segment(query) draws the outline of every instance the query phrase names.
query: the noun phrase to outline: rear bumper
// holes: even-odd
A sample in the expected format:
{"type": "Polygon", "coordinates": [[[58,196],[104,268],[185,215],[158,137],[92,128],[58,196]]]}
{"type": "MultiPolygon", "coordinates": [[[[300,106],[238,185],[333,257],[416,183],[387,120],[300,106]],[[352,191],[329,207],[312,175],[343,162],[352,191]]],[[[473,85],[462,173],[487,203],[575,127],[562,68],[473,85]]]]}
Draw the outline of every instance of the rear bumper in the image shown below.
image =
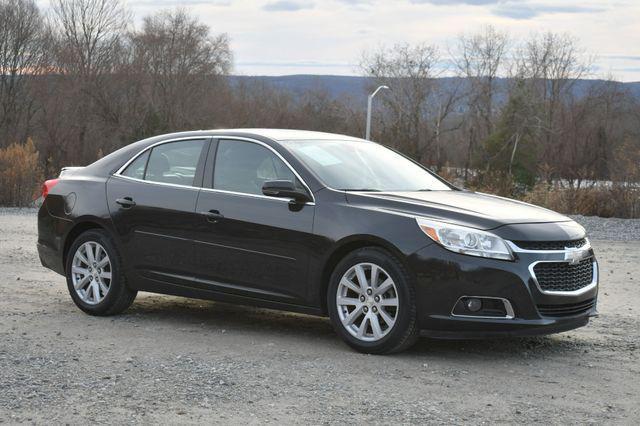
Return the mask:
{"type": "Polygon", "coordinates": [[[597,264],[594,257],[594,285],[586,286],[583,291],[568,293],[543,293],[529,267],[546,255],[538,253],[516,253],[516,260],[511,262],[467,256],[448,251],[435,243],[417,252],[408,259],[417,279],[416,293],[419,325],[423,335],[438,338],[481,338],[537,335],[559,333],[587,325],[590,318],[597,315],[597,264]],[[502,317],[491,318],[462,315],[457,311],[454,315],[454,307],[462,297],[484,297],[505,300],[508,313],[502,317]]]}
{"type": "Polygon", "coordinates": [[[47,207],[46,199],[41,206],[38,213],[38,237],[37,248],[41,264],[46,267],[64,276],[63,254],[63,235],[70,222],[56,217],[50,214],[47,207]]]}
{"type": "Polygon", "coordinates": [[[37,244],[37,248],[40,260],[42,266],[46,267],[64,276],[64,272],[62,264],[62,259],[59,252],[39,242],[37,244]]]}

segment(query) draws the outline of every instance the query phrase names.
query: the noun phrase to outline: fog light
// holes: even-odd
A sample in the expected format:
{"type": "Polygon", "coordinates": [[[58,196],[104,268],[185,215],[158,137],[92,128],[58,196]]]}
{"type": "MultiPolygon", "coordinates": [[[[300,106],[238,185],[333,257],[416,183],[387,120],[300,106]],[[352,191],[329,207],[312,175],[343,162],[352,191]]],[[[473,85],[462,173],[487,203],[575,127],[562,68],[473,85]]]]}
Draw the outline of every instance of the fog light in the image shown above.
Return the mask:
{"type": "Polygon", "coordinates": [[[471,312],[476,312],[482,309],[482,302],[480,299],[476,298],[468,298],[465,304],[466,308],[466,309],[470,311],[471,312]]]}
{"type": "Polygon", "coordinates": [[[497,297],[481,296],[463,296],[458,299],[452,310],[451,314],[454,316],[467,317],[488,318],[511,319],[515,317],[515,313],[511,304],[507,299],[497,297]]]}

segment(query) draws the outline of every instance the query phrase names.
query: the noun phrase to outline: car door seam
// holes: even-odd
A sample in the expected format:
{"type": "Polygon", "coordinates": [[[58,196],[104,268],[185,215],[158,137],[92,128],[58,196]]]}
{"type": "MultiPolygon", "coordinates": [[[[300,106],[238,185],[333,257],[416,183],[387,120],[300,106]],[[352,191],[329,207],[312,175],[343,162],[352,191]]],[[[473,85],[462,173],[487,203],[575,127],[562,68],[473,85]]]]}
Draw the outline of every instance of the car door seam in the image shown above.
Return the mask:
{"type": "Polygon", "coordinates": [[[207,245],[230,249],[235,250],[262,255],[279,258],[292,261],[297,261],[297,259],[291,257],[265,252],[253,250],[237,247],[231,246],[199,240],[194,240],[194,242],[207,245]]]}

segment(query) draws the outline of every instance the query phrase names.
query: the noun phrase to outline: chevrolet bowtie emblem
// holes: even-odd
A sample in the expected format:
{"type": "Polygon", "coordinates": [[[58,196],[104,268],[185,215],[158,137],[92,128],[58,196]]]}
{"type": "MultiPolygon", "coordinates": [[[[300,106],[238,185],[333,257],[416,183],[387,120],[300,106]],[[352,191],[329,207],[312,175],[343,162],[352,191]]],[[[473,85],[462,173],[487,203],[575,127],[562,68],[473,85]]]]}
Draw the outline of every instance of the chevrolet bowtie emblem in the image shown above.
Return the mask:
{"type": "Polygon", "coordinates": [[[567,261],[571,264],[574,265],[578,263],[589,256],[589,250],[579,249],[568,249],[565,253],[565,261],[567,261]]]}

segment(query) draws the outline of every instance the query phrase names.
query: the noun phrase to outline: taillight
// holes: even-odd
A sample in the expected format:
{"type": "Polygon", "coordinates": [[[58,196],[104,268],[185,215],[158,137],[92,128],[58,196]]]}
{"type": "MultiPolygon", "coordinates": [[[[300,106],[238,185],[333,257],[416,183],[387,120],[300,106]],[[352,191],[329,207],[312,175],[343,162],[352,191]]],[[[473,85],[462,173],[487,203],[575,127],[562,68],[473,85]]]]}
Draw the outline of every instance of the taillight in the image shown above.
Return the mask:
{"type": "Polygon", "coordinates": [[[45,181],[42,187],[42,193],[41,195],[43,199],[47,197],[48,194],[51,190],[59,181],[59,179],[51,179],[46,181],[45,181]]]}

